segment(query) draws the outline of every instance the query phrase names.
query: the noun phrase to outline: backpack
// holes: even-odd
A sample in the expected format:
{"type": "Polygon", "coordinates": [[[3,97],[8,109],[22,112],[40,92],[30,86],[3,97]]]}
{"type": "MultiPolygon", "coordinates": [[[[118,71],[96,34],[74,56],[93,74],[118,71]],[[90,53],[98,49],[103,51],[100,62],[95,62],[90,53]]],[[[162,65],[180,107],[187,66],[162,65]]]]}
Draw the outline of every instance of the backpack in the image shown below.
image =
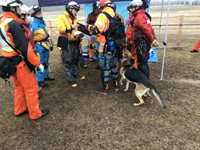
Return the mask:
{"type": "Polygon", "coordinates": [[[15,74],[17,69],[16,66],[17,65],[22,61],[20,60],[22,60],[20,56],[15,56],[8,58],[1,56],[0,57],[0,77],[4,79],[6,78],[10,78],[11,75],[15,74]]]}
{"type": "Polygon", "coordinates": [[[113,17],[109,16],[111,15],[106,12],[103,12],[109,20],[110,21],[109,28],[105,33],[106,41],[106,42],[108,46],[109,49],[109,47],[108,42],[110,41],[114,41],[114,48],[118,50],[121,49],[122,49],[122,44],[124,41],[125,36],[125,32],[123,23],[122,23],[120,18],[116,15],[113,17]]]}

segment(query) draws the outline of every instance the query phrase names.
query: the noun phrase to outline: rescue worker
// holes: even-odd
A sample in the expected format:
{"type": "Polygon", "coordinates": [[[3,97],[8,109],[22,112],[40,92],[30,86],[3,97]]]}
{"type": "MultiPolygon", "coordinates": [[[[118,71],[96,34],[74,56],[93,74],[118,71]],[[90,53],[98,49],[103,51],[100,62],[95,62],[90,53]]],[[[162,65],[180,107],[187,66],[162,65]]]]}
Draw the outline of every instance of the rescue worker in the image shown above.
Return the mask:
{"type": "Polygon", "coordinates": [[[4,41],[2,37],[0,39],[0,43],[2,46],[2,53],[1,51],[2,56],[9,58],[15,56],[21,57],[11,48],[11,44],[24,58],[24,61],[21,59],[16,67],[17,69],[16,73],[11,76],[13,78],[15,86],[15,90],[14,103],[15,101],[14,112],[15,116],[19,116],[26,113],[29,113],[30,119],[37,119],[46,115],[50,112],[47,110],[40,111],[39,107],[39,103],[38,98],[39,90],[34,72],[34,68],[37,67],[38,72],[43,72],[44,67],[37,58],[34,52],[32,45],[30,41],[31,39],[30,35],[31,35],[30,31],[22,24],[24,22],[20,18],[21,9],[18,7],[22,5],[22,0],[1,0],[0,5],[4,13],[2,18],[0,19],[0,23],[2,34],[4,35],[5,39],[9,44],[4,41]],[[28,108],[26,108],[26,103],[27,103],[28,108]],[[25,64],[26,61],[26,66],[25,64]],[[26,102],[25,101],[26,97],[26,102]]]}
{"type": "Polygon", "coordinates": [[[82,80],[86,78],[85,77],[79,75],[79,69],[78,64],[80,51],[79,48],[81,37],[77,36],[74,36],[74,32],[77,31],[78,31],[79,24],[76,23],[78,23],[78,19],[76,18],[77,14],[80,9],[80,7],[76,2],[72,1],[67,4],[66,6],[66,12],[64,12],[64,15],[59,16],[56,21],[56,23],[60,36],[63,37],[67,38],[69,42],[69,45],[67,49],[63,49],[64,60],[65,66],[65,71],[66,77],[71,87],[77,87],[77,85],[74,81],[74,78],[77,78],[82,80]]]}
{"type": "MultiPolygon", "coordinates": [[[[111,71],[113,82],[112,86],[116,91],[119,89],[118,84],[118,69],[116,66],[118,59],[117,57],[112,55],[112,54],[107,53],[107,48],[105,47],[106,40],[105,36],[103,35],[104,31],[108,30],[109,26],[109,20],[104,13],[100,13],[94,25],[89,25],[88,28],[88,32],[89,30],[91,34],[96,35],[100,33],[101,33],[99,37],[100,46],[99,47],[99,54],[98,58],[101,71],[102,84],[103,88],[97,88],[97,92],[102,94],[106,95],[108,91],[109,72],[110,69],[111,71]],[[104,49],[104,47],[105,48],[105,52],[104,49]]],[[[109,0],[100,0],[99,5],[99,7],[100,11],[110,13],[108,14],[112,16],[110,17],[115,17],[115,13],[111,7],[112,6],[112,2],[109,0]]]]}
{"type": "Polygon", "coordinates": [[[148,64],[149,54],[149,50],[151,49],[151,45],[154,47],[158,47],[158,42],[157,42],[153,28],[152,28],[150,20],[145,13],[143,2],[140,0],[134,0],[131,2],[130,9],[130,10],[135,18],[134,21],[132,29],[132,41],[133,39],[136,43],[136,48],[139,65],[138,63],[138,69],[142,72],[143,72],[145,76],[149,79],[149,68],[148,64]]]}
{"type": "Polygon", "coordinates": [[[191,53],[195,52],[199,52],[198,51],[200,47],[200,38],[197,43],[196,43],[194,48],[192,48],[194,49],[190,51],[191,53]]]}
{"type": "Polygon", "coordinates": [[[138,68],[137,65],[137,61],[138,63],[136,48],[135,42],[136,41],[132,40],[131,36],[133,24],[134,22],[134,18],[131,11],[129,11],[130,10],[131,2],[127,8],[127,9],[129,12],[129,19],[130,20],[126,21],[128,26],[126,31],[127,43],[127,50],[129,50],[133,55],[133,53],[136,54],[131,57],[131,62],[133,66],[137,69],[138,68]]]}
{"type": "Polygon", "coordinates": [[[35,49],[38,59],[39,57],[40,63],[44,65],[44,72],[42,73],[38,73],[40,72],[36,71],[36,76],[38,83],[39,86],[44,87],[48,87],[50,86],[43,81],[47,81],[47,80],[51,81],[56,79],[49,77],[48,69],[49,63],[49,51],[52,51],[53,49],[53,44],[51,39],[48,33],[48,28],[47,30],[46,24],[43,19],[42,13],[41,12],[41,8],[37,5],[33,5],[31,10],[32,10],[31,16],[33,17],[33,21],[31,22],[30,27],[33,37],[35,44],[35,49]]]}
{"type": "MultiPolygon", "coordinates": [[[[87,24],[95,25],[94,24],[99,14],[98,6],[98,2],[96,1],[97,2],[93,3],[93,12],[90,13],[87,18],[87,24]]],[[[89,55],[90,61],[91,63],[94,59],[94,55],[95,47],[93,43],[94,43],[93,36],[92,34],[89,38],[89,47],[90,45],[89,50],[89,55]]]]}
{"type": "MultiPolygon", "coordinates": [[[[21,19],[25,22],[30,24],[32,21],[31,15],[31,11],[29,7],[25,5],[21,5],[23,6],[20,6],[21,12],[21,19]]],[[[34,43],[33,47],[35,45],[34,43]]]]}
{"type": "MultiPolygon", "coordinates": [[[[20,14],[21,19],[25,22],[21,23],[25,26],[23,27],[28,29],[26,30],[30,30],[29,26],[32,21],[30,8],[28,6],[24,5],[22,5],[21,7],[20,5],[21,12],[21,16],[20,14]]],[[[29,34],[30,39],[29,40],[33,48],[34,46],[35,48],[35,44],[33,39],[32,36],[31,32],[29,32],[30,36],[29,34]]],[[[39,100],[42,96],[40,93],[42,86],[39,90],[39,100]]]]}

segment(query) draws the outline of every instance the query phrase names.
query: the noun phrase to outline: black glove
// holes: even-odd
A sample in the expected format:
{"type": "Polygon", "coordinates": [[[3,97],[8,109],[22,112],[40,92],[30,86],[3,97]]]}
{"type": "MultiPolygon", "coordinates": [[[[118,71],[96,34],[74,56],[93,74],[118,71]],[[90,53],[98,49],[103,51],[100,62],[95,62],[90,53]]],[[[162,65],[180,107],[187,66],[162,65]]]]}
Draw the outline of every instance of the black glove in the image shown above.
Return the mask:
{"type": "Polygon", "coordinates": [[[97,58],[99,54],[98,49],[95,53],[95,55],[97,58]]]}
{"type": "Polygon", "coordinates": [[[50,51],[53,51],[53,47],[50,47],[50,51]]]}
{"type": "Polygon", "coordinates": [[[84,33],[84,34],[91,35],[87,29],[88,28],[84,25],[80,23],[76,23],[80,25],[78,28],[78,30],[84,33]]]}
{"type": "Polygon", "coordinates": [[[131,52],[132,44],[130,44],[125,48],[130,52],[131,52]]]}
{"type": "Polygon", "coordinates": [[[93,45],[91,43],[90,45],[90,49],[94,49],[93,45]]]}

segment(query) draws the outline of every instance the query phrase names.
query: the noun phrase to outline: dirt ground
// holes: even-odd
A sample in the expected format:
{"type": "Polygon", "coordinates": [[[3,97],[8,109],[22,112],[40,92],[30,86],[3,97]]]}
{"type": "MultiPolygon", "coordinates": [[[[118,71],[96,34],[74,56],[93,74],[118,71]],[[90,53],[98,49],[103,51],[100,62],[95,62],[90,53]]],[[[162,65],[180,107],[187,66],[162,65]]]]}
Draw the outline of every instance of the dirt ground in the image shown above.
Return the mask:
{"type": "Polygon", "coordinates": [[[150,80],[160,93],[167,107],[166,110],[162,108],[154,97],[144,98],[145,104],[139,107],[134,107],[132,103],[139,102],[134,93],[134,85],[130,84],[129,92],[124,92],[122,86],[117,93],[110,87],[106,96],[96,93],[95,89],[101,86],[100,71],[95,69],[98,62],[84,62],[88,65],[87,69],[80,69],[80,75],[84,75],[86,79],[82,81],[74,80],[78,84],[78,88],[71,88],[68,83],[65,76],[64,69],[60,62],[59,50],[55,46],[50,58],[51,68],[50,78],[55,76],[56,80],[47,82],[50,86],[49,88],[43,88],[41,93],[43,97],[39,100],[41,110],[49,109],[50,113],[43,118],[36,120],[30,120],[28,114],[16,118],[13,111],[14,103],[14,85],[11,78],[11,87],[5,88],[5,82],[0,78],[0,149],[3,150],[61,150],[113,150],[115,149],[126,150],[195,150],[200,149],[200,110],[199,112],[200,104],[199,98],[200,88],[200,71],[199,67],[200,61],[200,53],[193,54],[189,52],[193,47],[191,46],[181,50],[167,49],[165,62],[164,79],[160,82],[160,78],[162,63],[163,49],[158,49],[158,63],[149,63],[150,69],[150,80]]]}

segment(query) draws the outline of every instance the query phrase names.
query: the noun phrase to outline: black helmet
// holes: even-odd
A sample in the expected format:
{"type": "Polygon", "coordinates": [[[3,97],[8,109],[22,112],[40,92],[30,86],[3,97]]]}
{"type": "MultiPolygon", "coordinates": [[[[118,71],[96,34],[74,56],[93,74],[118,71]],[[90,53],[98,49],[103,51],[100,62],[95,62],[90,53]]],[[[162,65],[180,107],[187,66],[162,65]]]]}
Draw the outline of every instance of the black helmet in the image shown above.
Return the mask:
{"type": "Polygon", "coordinates": [[[112,2],[111,8],[115,11],[116,11],[116,5],[112,2]]]}
{"type": "Polygon", "coordinates": [[[98,1],[97,1],[93,3],[93,9],[99,8],[98,7],[98,1]]]}
{"type": "Polygon", "coordinates": [[[35,17],[35,15],[39,12],[41,12],[41,7],[37,5],[33,5],[32,7],[31,5],[31,17],[35,17]]]}

